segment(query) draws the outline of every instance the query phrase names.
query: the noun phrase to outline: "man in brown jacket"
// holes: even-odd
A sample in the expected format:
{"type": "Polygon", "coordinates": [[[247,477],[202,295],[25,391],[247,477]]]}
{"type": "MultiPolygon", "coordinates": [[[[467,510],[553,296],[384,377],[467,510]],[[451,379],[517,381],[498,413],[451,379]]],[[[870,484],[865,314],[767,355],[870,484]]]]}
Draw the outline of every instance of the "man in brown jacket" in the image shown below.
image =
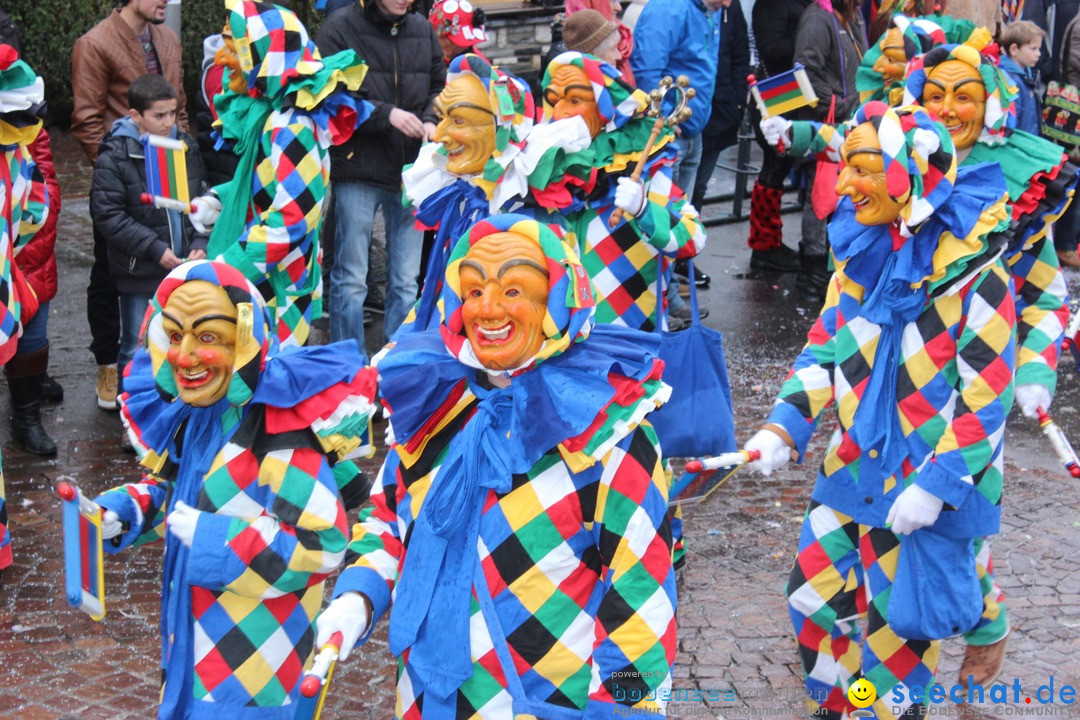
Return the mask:
{"type": "MultiPolygon", "coordinates": [[[[132,80],[149,73],[162,74],[177,93],[178,103],[177,123],[184,132],[188,127],[183,87],[180,43],[175,33],[163,25],[167,0],[120,0],[124,4],[77,40],[72,51],[72,84],[75,97],[70,129],[92,164],[96,161],[99,144],[116,120],[128,115],[128,90],[132,80]]],[[[95,233],[95,258],[87,291],[87,314],[92,336],[90,349],[98,365],[96,401],[99,407],[108,410],[117,410],[117,357],[120,337],[119,298],[115,282],[109,273],[105,241],[95,233]]]]}
{"type": "Polygon", "coordinates": [[[122,8],[115,11],[76,41],[72,53],[72,82],[74,97],[71,129],[92,164],[96,159],[99,143],[114,122],[128,113],[128,87],[135,78],[148,73],[162,74],[178,94],[178,125],[187,132],[186,100],[183,90],[180,42],[175,33],[163,25],[167,0],[127,0],[122,8]]]}

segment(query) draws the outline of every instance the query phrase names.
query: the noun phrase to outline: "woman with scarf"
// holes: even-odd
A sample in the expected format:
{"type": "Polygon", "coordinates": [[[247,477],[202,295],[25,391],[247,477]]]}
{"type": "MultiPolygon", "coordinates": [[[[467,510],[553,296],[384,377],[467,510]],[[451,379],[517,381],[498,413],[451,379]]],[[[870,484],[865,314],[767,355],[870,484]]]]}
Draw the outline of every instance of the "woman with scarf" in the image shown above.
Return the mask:
{"type": "Polygon", "coordinates": [[[160,540],[165,542],[161,613],[162,683],[158,720],[211,719],[293,720],[302,670],[313,650],[312,622],[322,602],[322,580],[342,562],[347,542],[346,508],[366,498],[367,480],[347,458],[366,450],[361,439],[374,406],[375,378],[354,346],[342,344],[278,351],[272,319],[259,292],[235,269],[220,262],[198,261],[181,264],[161,283],[144,322],[144,346],[132,361],[122,397],[122,415],[144,470],[142,481],[106,491],[95,500],[105,509],[102,534],[109,552],[160,540]]]}
{"type": "Polygon", "coordinates": [[[399,659],[395,717],[515,718],[521,714],[558,718],[609,717],[619,711],[662,712],[675,650],[675,588],[667,510],[667,488],[655,435],[646,418],[668,395],[654,338],[613,326],[593,325],[594,304],[588,276],[555,227],[507,213],[476,224],[459,240],[449,261],[442,298],[446,316],[439,329],[404,336],[380,363],[381,387],[397,442],[389,451],[369,507],[362,512],[349,548],[357,557],[339,576],[332,603],[318,620],[318,643],[341,631],[343,659],[388,611],[390,651],[399,659]]]}
{"type": "Polygon", "coordinates": [[[974,626],[981,606],[974,557],[974,539],[998,531],[1002,485],[1002,434],[1013,391],[1015,314],[1008,270],[999,258],[1005,238],[993,232],[1007,225],[1006,182],[998,165],[984,164],[958,169],[950,132],[920,107],[894,109],[878,101],[861,107],[851,123],[836,130],[844,140],[835,150],[844,165],[836,189],[842,197],[829,228],[836,268],[822,309],[765,425],[744,447],[762,452],[755,466],[768,474],[794,457],[800,460],[819,421],[827,421],[826,410],[839,424],[829,443],[804,520],[797,557],[786,590],[806,679],[809,708],[815,716],[840,719],[854,710],[846,691],[861,676],[877,689],[876,718],[919,713],[914,695],[898,698],[890,692],[895,685],[928,687],[934,681],[940,638],[971,628],[957,627],[920,638],[891,624],[900,611],[895,582],[903,535],[942,539],[951,565],[971,575],[964,595],[958,582],[941,586],[938,594],[955,601],[974,626]],[[864,640],[860,619],[868,623],[864,640]]]}
{"type": "Polygon", "coordinates": [[[215,189],[221,201],[208,208],[200,204],[191,219],[213,227],[207,253],[236,267],[259,289],[273,317],[273,331],[283,346],[305,344],[312,320],[322,317],[322,287],[318,233],[329,176],[329,147],[344,142],[369,115],[371,104],[354,98],[367,69],[351,50],[322,58],[295,14],[276,5],[253,0],[225,0],[230,13],[217,61],[228,68],[225,89],[214,98],[219,136],[240,160],[233,180],[215,189]]]}

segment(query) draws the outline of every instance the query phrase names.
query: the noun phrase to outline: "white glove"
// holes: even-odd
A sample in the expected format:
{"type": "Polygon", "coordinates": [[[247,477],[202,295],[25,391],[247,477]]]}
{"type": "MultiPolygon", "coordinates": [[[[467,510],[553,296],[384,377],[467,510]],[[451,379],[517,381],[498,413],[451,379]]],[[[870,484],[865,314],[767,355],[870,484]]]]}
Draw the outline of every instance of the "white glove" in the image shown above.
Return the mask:
{"type": "Polygon", "coordinates": [[[761,120],[759,125],[766,142],[771,146],[779,148],[782,144],[790,146],[791,142],[791,132],[792,122],[780,116],[771,116],[761,120]]]}
{"type": "Polygon", "coordinates": [[[791,448],[780,435],[770,430],[761,429],[742,447],[747,452],[756,450],[760,452],[760,458],[750,463],[749,467],[767,476],[787,463],[791,458],[791,448]]]}
{"type": "Polygon", "coordinates": [[[895,533],[907,535],[916,530],[933,524],[937,519],[943,506],[943,500],[913,483],[902,491],[890,509],[885,523],[895,533]]]}
{"type": "Polygon", "coordinates": [[[1023,415],[1033,419],[1037,418],[1037,408],[1041,407],[1044,411],[1048,411],[1052,400],[1049,390],[1045,386],[1035,383],[1016,384],[1015,391],[1015,400],[1023,415]]]}
{"type": "Polygon", "coordinates": [[[343,637],[342,643],[339,649],[339,659],[345,661],[358,640],[367,629],[371,619],[365,598],[357,592],[350,591],[343,594],[332,601],[316,620],[316,648],[321,648],[335,632],[341,632],[343,637]]]}
{"type": "Polygon", "coordinates": [[[122,524],[117,514],[111,510],[105,509],[102,514],[101,531],[102,539],[107,540],[120,535],[123,531],[122,524]]]}
{"type": "Polygon", "coordinates": [[[168,531],[183,543],[186,547],[191,548],[198,520],[201,512],[178,500],[166,519],[168,531]]]}
{"type": "Polygon", "coordinates": [[[615,191],[614,202],[615,206],[622,209],[625,213],[633,217],[637,217],[645,210],[646,196],[644,186],[640,181],[635,181],[628,177],[620,177],[615,191]]]}
{"type": "Polygon", "coordinates": [[[222,209],[222,203],[215,195],[209,194],[194,198],[191,202],[192,210],[188,216],[191,223],[199,233],[206,234],[216,221],[222,209]]]}

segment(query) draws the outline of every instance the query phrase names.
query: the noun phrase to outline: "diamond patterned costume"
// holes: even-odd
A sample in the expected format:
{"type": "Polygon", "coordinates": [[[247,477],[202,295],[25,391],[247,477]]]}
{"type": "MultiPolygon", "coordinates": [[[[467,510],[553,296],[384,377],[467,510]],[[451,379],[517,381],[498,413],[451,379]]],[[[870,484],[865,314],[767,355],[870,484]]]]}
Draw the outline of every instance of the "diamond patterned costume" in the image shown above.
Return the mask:
{"type": "Polygon", "coordinates": [[[342,344],[277,352],[270,319],[258,292],[237,270],[218,262],[186,263],[170,273],[153,299],[144,328],[147,349],[140,350],[124,383],[123,416],[134,445],[143,453],[143,480],[107,491],[96,500],[126,523],[125,532],[105,547],[111,552],[163,539],[166,547],[161,617],[163,686],[158,718],[247,718],[293,720],[302,669],[310,657],[314,638],[312,622],[321,605],[323,581],[342,561],[348,539],[343,495],[366,494],[366,480],[346,458],[371,448],[363,446],[359,434],[366,429],[375,389],[374,371],[365,367],[357,348],[342,344]],[[238,308],[236,364],[225,398],[204,409],[177,400],[174,376],[164,357],[170,344],[161,325],[161,311],[174,289],[197,279],[223,286],[238,308]],[[168,514],[179,500],[201,511],[190,549],[165,530],[168,514]],[[345,484],[341,471],[351,469],[351,482],[345,484]]]}
{"type": "Polygon", "coordinates": [[[370,112],[370,104],[353,98],[345,90],[358,90],[367,68],[350,50],[323,59],[295,14],[272,4],[247,0],[227,0],[230,31],[236,39],[237,53],[248,84],[248,95],[238,95],[226,87],[214,100],[219,117],[215,125],[241,161],[233,181],[216,188],[224,207],[211,235],[208,257],[218,257],[239,269],[261,292],[274,319],[274,331],[283,346],[305,344],[312,320],[322,317],[322,289],[318,234],[329,175],[329,146],[345,141],[370,112]]]}
{"type": "Polygon", "coordinates": [[[390,648],[399,655],[396,718],[512,718],[522,713],[545,717],[606,717],[626,706],[662,713],[663,705],[652,691],[668,688],[675,649],[675,593],[667,509],[667,486],[654,433],[644,417],[666,398],[652,336],[591,323],[593,303],[584,271],[556,235],[522,216],[502,215],[478,224],[458,245],[449,262],[443,299],[449,314],[441,330],[407,335],[380,363],[381,385],[397,440],[382,470],[372,502],[353,529],[349,564],[338,580],[334,595],[357,590],[371,599],[376,620],[390,610],[390,648]],[[500,230],[528,233],[541,241],[551,275],[545,345],[527,368],[510,373],[511,386],[501,391],[487,383],[462,332],[456,270],[471,241],[500,230]],[[460,512],[443,536],[431,530],[445,515],[460,512]],[[480,463],[479,485],[469,485],[471,463],[480,463]],[[443,552],[461,571],[445,572],[443,552]],[[497,448],[471,455],[470,447],[497,448]],[[435,563],[434,574],[425,571],[424,562],[435,563]]]}
{"type": "MultiPolygon", "coordinates": [[[[945,129],[919,108],[888,109],[883,103],[870,103],[859,110],[851,126],[871,121],[878,131],[890,195],[902,198],[891,183],[905,181],[913,196],[901,212],[901,224],[868,227],[857,224],[850,198],[842,198],[829,226],[837,268],[822,309],[768,419],[789,432],[801,457],[820,419],[833,406],[839,423],[826,451],[803,526],[798,555],[787,584],[789,608],[799,644],[811,710],[821,717],[839,718],[852,710],[845,691],[861,675],[873,683],[881,699],[897,683],[926,686],[933,682],[940,643],[904,640],[888,626],[887,602],[897,566],[897,536],[885,527],[888,511],[904,488],[914,483],[944,501],[944,509],[932,528],[963,547],[999,528],[1002,487],[1002,435],[1012,398],[1016,318],[1008,271],[998,257],[1006,239],[995,232],[1006,226],[1005,177],[993,163],[956,170],[952,144],[945,129]],[[865,644],[858,622],[868,616],[865,644]]],[[[894,717],[885,699],[873,707],[878,718],[894,717]]],[[[844,126],[831,139],[843,138],[844,126]]]]}

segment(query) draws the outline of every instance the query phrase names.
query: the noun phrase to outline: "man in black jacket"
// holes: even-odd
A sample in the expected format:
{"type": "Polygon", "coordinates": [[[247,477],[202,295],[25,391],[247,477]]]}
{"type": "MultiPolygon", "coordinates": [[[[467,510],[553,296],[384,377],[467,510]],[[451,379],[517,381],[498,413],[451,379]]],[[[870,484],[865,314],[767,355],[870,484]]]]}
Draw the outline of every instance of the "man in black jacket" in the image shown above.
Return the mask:
{"type": "Polygon", "coordinates": [[[360,94],[375,106],[371,115],[347,143],[331,148],[331,178],[336,207],[335,260],[330,279],[331,308],[330,328],[332,341],[354,338],[364,343],[363,306],[368,290],[366,283],[369,250],[375,213],[381,206],[386,232],[388,282],[382,341],[387,341],[404,319],[416,299],[423,233],[415,229],[411,213],[403,209],[401,197],[401,170],[415,161],[421,144],[433,135],[437,119],[432,104],[445,85],[446,68],[441,48],[428,20],[416,13],[408,13],[410,0],[361,0],[328,16],[315,42],[323,56],[352,48],[369,66],[360,94]]]}
{"type": "MultiPolygon", "coordinates": [[[[780,213],[783,182],[791,170],[793,160],[781,157],[765,142],[758,128],[760,117],[756,107],[752,105],[752,121],[764,156],[761,171],[752,191],[749,244],[751,250],[751,269],[793,272],[799,268],[797,253],[782,243],[782,221],[780,213]]],[[[793,69],[796,31],[800,17],[812,0],[756,0],[752,15],[752,26],[756,47],[767,77],[793,69]]]]}

